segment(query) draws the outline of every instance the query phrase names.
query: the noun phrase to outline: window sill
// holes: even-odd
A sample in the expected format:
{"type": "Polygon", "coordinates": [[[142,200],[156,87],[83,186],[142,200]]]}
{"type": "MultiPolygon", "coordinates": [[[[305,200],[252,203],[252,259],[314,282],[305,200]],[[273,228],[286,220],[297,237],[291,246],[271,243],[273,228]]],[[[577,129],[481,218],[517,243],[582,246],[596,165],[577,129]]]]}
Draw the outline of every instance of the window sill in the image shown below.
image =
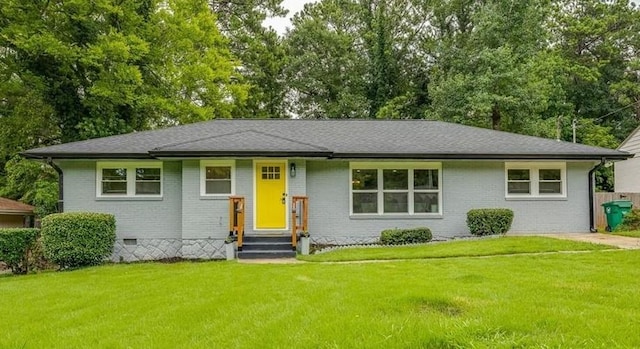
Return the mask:
{"type": "Polygon", "coordinates": [[[221,195],[200,195],[200,200],[229,200],[229,197],[234,195],[232,194],[223,194],[221,195]]]}
{"type": "Polygon", "coordinates": [[[437,213],[432,214],[378,214],[351,214],[348,218],[355,220],[397,220],[406,219],[410,220],[429,219],[442,219],[444,215],[437,213]]]}
{"type": "Polygon", "coordinates": [[[148,197],[142,196],[115,196],[113,197],[96,197],[95,201],[162,201],[164,197],[160,196],[151,196],[153,197],[147,196],[148,197]]]}
{"type": "Polygon", "coordinates": [[[569,199],[565,196],[560,197],[556,196],[552,196],[548,197],[542,196],[522,196],[520,197],[505,197],[506,202],[507,201],[566,201],[569,199]]]}

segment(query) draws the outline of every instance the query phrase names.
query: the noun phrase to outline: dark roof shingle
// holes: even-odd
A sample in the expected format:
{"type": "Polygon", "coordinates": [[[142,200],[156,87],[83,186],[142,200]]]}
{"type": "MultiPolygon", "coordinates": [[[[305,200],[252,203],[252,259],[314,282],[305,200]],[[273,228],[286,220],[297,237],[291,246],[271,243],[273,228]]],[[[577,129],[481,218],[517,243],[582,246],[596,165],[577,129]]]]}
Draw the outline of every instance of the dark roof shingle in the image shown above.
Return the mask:
{"type": "Polygon", "coordinates": [[[613,159],[624,159],[630,156],[626,152],[492,130],[437,121],[419,120],[326,120],[218,119],[199,123],[70,143],[29,150],[24,155],[37,158],[144,158],[182,156],[300,156],[334,158],[401,158],[444,159],[578,159],[598,160],[602,158],[613,159]]]}

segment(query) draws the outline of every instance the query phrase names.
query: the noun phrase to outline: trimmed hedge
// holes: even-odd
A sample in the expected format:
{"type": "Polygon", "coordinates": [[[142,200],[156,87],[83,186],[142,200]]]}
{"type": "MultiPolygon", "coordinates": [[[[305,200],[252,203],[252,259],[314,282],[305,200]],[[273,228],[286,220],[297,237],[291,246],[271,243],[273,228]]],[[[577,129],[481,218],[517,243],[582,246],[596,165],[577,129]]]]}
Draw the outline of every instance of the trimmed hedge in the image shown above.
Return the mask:
{"type": "Polygon", "coordinates": [[[423,227],[417,227],[419,228],[405,229],[388,229],[381,232],[380,243],[386,245],[399,245],[417,243],[425,243],[431,241],[432,237],[432,234],[429,228],[423,227]]]}
{"type": "Polygon", "coordinates": [[[63,269],[80,267],[100,264],[112,253],[115,241],[115,217],[110,214],[83,212],[73,212],[48,215],[42,221],[42,242],[45,256],[63,269]]]}
{"type": "Polygon", "coordinates": [[[28,272],[29,268],[29,252],[35,247],[40,231],[34,228],[9,228],[5,229],[0,229],[0,261],[4,261],[14,274],[24,274],[28,272]]]}
{"type": "Polygon", "coordinates": [[[613,230],[617,231],[633,231],[640,230],[640,209],[633,209],[624,216],[622,222],[613,230]]]}
{"type": "Polygon", "coordinates": [[[466,221],[471,234],[480,236],[485,235],[505,234],[510,229],[514,216],[513,210],[501,208],[495,208],[493,209],[473,209],[468,212],[466,221]]]}

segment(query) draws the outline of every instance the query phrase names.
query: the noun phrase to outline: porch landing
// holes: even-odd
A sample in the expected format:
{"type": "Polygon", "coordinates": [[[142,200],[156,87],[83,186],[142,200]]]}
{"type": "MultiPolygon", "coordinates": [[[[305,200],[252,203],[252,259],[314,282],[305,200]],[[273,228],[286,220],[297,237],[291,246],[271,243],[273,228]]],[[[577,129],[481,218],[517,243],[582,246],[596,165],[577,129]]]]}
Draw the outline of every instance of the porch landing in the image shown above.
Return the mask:
{"type": "Polygon", "coordinates": [[[237,251],[237,257],[239,260],[250,259],[271,259],[296,258],[296,251],[292,244],[290,235],[277,234],[261,235],[244,235],[243,240],[242,249],[237,251]]]}

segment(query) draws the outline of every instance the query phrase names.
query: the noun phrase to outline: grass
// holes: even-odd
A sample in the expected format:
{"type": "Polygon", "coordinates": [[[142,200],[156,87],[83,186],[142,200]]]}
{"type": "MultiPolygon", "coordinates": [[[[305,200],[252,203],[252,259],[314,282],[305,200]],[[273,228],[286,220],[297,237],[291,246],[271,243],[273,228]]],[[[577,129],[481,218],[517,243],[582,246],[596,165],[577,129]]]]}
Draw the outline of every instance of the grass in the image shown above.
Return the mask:
{"type": "Polygon", "coordinates": [[[0,348],[378,348],[495,348],[558,347],[579,348],[640,347],[640,303],[637,298],[640,287],[640,251],[620,250],[570,254],[522,255],[479,258],[429,259],[380,263],[330,264],[312,263],[277,265],[240,264],[235,262],[220,262],[163,264],[153,263],[111,265],[80,270],[0,278],[0,321],[3,325],[0,348]]]}
{"type": "Polygon", "coordinates": [[[637,231],[616,231],[611,233],[611,234],[616,235],[631,237],[640,238],[640,230],[635,230],[637,231]]]}
{"type": "Polygon", "coordinates": [[[514,237],[501,236],[479,240],[462,240],[421,245],[391,247],[357,248],[342,249],[323,253],[297,257],[303,260],[317,262],[354,261],[359,260],[379,260],[435,258],[481,256],[528,253],[567,251],[585,251],[611,249],[617,248],[611,246],[543,237],[528,236],[514,237]]]}

